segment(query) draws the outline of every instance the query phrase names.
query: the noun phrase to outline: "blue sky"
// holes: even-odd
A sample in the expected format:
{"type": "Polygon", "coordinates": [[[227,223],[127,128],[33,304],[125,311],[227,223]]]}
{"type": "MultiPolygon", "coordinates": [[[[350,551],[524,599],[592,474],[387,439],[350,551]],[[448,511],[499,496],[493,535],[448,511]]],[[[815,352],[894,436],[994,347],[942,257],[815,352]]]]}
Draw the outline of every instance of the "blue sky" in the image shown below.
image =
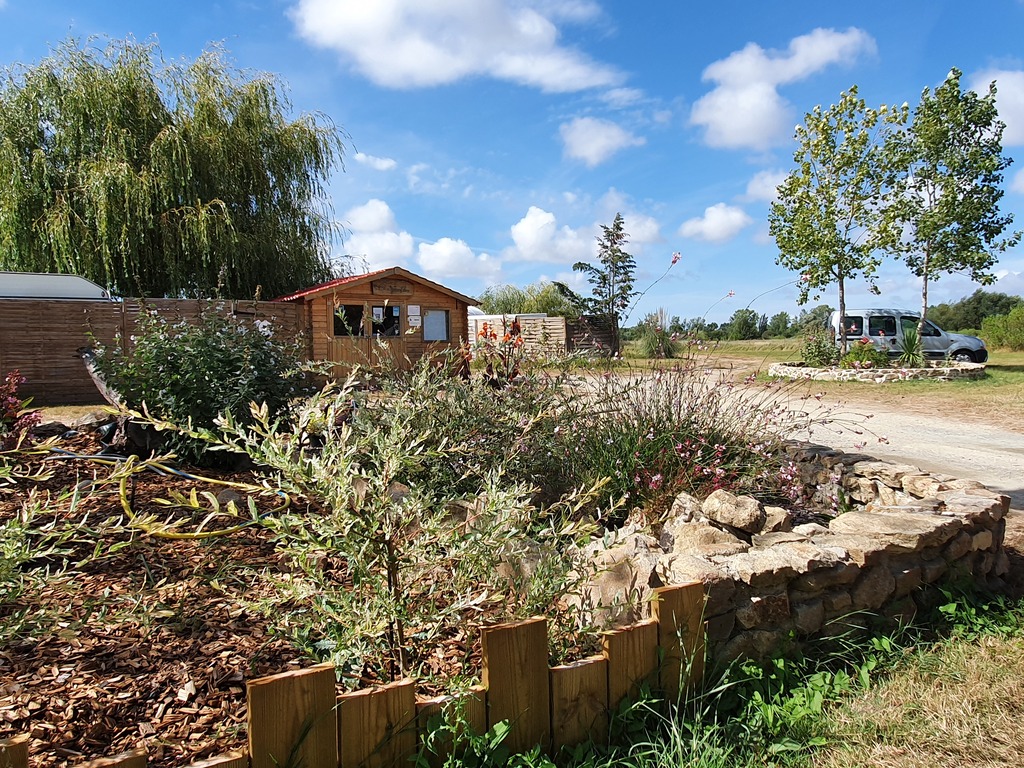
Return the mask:
{"type": "MultiPolygon", "coordinates": [[[[761,313],[797,312],[794,275],[775,265],[777,250],[767,232],[767,211],[774,187],[792,166],[793,129],[816,104],[829,105],[854,83],[870,105],[918,103],[922,89],[939,85],[952,66],[964,71],[964,84],[981,89],[996,80],[1006,155],[1020,158],[1006,173],[1002,208],[1024,229],[1024,0],[982,0],[973,4],[927,0],[864,0],[854,3],[751,0],[698,3],[682,0],[241,0],[159,3],[76,0],[0,0],[0,64],[36,62],[65,37],[156,38],[166,59],[194,58],[211,43],[222,43],[240,68],[277,73],[287,84],[295,112],[321,111],[347,132],[345,169],[330,181],[333,209],[349,233],[334,249],[374,268],[400,265],[474,296],[490,284],[562,279],[586,294],[588,288],[571,264],[596,257],[595,236],[621,211],[637,264],[637,287],[642,291],[666,271],[676,250],[681,261],[639,300],[628,323],[662,307],[671,315],[723,321],[746,305],[761,313]]],[[[878,298],[852,285],[848,305],[918,306],[920,286],[897,264],[883,270],[878,298]]],[[[1024,295],[1024,245],[1001,256],[995,290],[1024,295]]],[[[944,276],[932,287],[932,303],[960,298],[978,287],[961,276],[944,276]]],[[[833,289],[821,300],[836,305],[833,289]]]]}

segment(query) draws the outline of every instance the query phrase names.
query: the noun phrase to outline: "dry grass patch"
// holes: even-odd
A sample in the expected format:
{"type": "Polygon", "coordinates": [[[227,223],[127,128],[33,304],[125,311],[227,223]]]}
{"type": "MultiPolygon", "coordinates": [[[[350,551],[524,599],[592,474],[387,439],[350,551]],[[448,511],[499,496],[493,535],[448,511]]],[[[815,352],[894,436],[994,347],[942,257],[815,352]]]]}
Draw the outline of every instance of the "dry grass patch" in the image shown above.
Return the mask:
{"type": "Polygon", "coordinates": [[[837,746],[818,754],[813,763],[820,768],[852,768],[856,766],[898,766],[902,768],[1024,765],[1024,728],[1020,727],[1024,712],[1024,638],[984,637],[976,643],[962,642],[945,643],[920,656],[914,664],[835,712],[830,737],[837,746]]]}

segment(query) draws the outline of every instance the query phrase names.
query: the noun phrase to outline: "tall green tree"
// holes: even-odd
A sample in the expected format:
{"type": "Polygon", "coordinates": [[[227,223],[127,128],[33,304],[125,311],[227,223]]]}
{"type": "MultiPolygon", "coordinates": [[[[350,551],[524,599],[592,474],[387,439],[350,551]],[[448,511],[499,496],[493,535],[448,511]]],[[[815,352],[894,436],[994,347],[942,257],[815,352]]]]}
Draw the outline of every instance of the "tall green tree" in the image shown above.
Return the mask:
{"type": "Polygon", "coordinates": [[[573,270],[586,274],[592,287],[592,297],[585,299],[586,309],[591,313],[607,317],[612,324],[615,352],[619,350],[619,325],[623,312],[630,307],[630,299],[637,294],[633,289],[636,264],[633,256],[624,250],[630,238],[624,229],[624,221],[621,213],[617,213],[611,226],[601,225],[602,236],[598,238],[598,265],[580,261],[573,265],[573,270]]]}
{"type": "Polygon", "coordinates": [[[871,282],[880,262],[878,253],[881,216],[879,201],[886,187],[884,145],[887,132],[907,119],[906,109],[894,109],[884,105],[877,109],[868,108],[854,86],[842,94],[838,103],[824,110],[819,106],[805,116],[804,124],[796,127],[797,149],[794,154],[796,166],[778,188],[778,199],[771,207],[769,227],[779,249],[777,264],[801,274],[798,302],[802,305],[835,282],[838,286],[838,304],[840,315],[845,316],[845,294],[847,281],[859,275],[871,282]]]}
{"type": "Polygon", "coordinates": [[[929,319],[946,330],[957,331],[968,329],[980,329],[986,317],[1007,314],[1018,306],[1024,305],[1024,297],[989,291],[979,288],[974,293],[955,302],[939,304],[929,308],[929,319]]]}
{"type": "Polygon", "coordinates": [[[322,114],[289,119],[290,106],[281,83],[271,75],[238,71],[219,48],[208,50],[193,62],[164,63],[156,44],[114,40],[101,48],[69,38],[38,64],[8,67],[0,87],[0,269],[80,274],[122,295],[194,296],[218,290],[225,297],[273,296],[327,279],[332,275],[329,254],[335,230],[324,188],[332,170],[341,163],[344,150],[341,132],[322,114]]]}
{"type": "Polygon", "coordinates": [[[1001,173],[1012,161],[1002,154],[1001,138],[1005,124],[998,120],[995,83],[991,83],[985,95],[960,90],[961,71],[954,68],[935,91],[925,88],[907,131],[891,134],[887,161],[896,176],[890,200],[885,207],[888,232],[894,235],[887,247],[922,281],[921,325],[927,316],[929,284],[943,273],[964,273],[985,286],[995,280],[990,271],[999,253],[1020,241],[1021,232],[1003,235],[1012,222],[1012,215],[1001,215],[998,204],[1003,194],[1001,173]]]}

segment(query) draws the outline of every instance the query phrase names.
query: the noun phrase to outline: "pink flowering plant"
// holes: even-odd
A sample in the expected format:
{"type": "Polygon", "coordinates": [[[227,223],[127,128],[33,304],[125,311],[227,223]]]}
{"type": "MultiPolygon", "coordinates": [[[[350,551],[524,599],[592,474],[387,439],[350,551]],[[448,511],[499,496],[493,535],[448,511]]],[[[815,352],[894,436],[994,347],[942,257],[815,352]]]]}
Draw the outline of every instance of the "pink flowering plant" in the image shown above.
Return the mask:
{"type": "Polygon", "coordinates": [[[883,368],[889,367],[889,358],[887,353],[877,349],[870,338],[864,337],[850,347],[849,351],[839,361],[840,368],[863,370],[883,368]]]}
{"type": "Polygon", "coordinates": [[[30,437],[31,431],[40,421],[39,411],[29,410],[30,399],[21,399],[18,395],[18,388],[27,381],[18,370],[8,372],[0,384],[0,450],[7,451],[16,450],[30,437]]]}

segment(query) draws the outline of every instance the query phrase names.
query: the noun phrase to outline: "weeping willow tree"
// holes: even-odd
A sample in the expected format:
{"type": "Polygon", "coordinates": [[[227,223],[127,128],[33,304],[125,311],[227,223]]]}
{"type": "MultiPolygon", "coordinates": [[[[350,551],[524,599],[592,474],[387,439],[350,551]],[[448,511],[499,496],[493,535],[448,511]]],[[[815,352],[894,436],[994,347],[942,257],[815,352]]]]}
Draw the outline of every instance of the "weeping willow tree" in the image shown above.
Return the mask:
{"type": "Polygon", "coordinates": [[[219,47],[208,50],[193,62],[165,63],[155,43],[112,41],[102,49],[70,39],[56,48],[50,57],[33,66],[16,65],[6,70],[0,89],[0,269],[81,274],[123,296],[201,296],[215,291],[227,298],[271,297],[331,278],[330,249],[336,231],[324,189],[333,168],[343,163],[342,133],[323,115],[305,115],[292,120],[282,84],[273,76],[236,70],[219,47]]]}

